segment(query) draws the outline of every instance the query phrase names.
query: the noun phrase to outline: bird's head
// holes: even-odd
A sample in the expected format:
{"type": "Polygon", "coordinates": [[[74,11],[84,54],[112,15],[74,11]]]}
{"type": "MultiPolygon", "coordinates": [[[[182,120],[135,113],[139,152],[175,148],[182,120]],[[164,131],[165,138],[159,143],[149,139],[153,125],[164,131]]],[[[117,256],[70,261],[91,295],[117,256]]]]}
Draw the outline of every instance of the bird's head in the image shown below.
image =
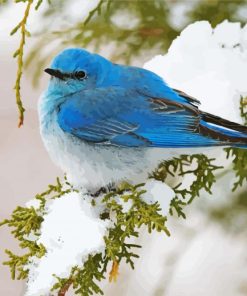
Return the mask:
{"type": "Polygon", "coordinates": [[[64,96],[84,89],[90,89],[99,86],[108,69],[110,62],[99,55],[90,53],[83,49],[75,48],[67,49],[58,54],[54,59],[51,64],[50,68],[45,69],[45,72],[52,76],[51,78],[48,89],[51,93],[64,96]]]}

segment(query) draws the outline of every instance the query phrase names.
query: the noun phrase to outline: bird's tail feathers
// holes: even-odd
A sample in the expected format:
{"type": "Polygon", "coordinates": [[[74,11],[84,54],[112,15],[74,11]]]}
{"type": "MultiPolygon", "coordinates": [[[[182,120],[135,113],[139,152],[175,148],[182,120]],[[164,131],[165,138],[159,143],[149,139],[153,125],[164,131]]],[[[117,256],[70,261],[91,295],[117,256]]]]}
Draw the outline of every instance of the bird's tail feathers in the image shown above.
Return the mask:
{"type": "Polygon", "coordinates": [[[247,126],[235,123],[214,115],[202,111],[201,116],[200,132],[206,136],[208,136],[224,144],[236,147],[243,148],[247,149],[247,126]]]}

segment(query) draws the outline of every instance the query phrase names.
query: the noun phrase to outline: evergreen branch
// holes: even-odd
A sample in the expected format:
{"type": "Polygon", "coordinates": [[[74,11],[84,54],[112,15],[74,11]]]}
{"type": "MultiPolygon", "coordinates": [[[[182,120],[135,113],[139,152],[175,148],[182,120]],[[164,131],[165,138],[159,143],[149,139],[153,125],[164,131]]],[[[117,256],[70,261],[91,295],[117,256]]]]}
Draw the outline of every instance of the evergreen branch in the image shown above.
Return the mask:
{"type": "MultiPolygon", "coordinates": [[[[23,65],[24,49],[26,41],[26,37],[30,37],[31,35],[29,31],[27,29],[27,22],[30,12],[31,7],[33,3],[33,0],[25,0],[27,1],[16,0],[16,3],[21,2],[27,2],[26,8],[22,19],[18,24],[10,33],[11,36],[15,34],[18,30],[20,30],[21,36],[19,46],[19,48],[14,52],[13,57],[16,58],[17,56],[17,74],[15,83],[14,87],[16,95],[16,102],[19,113],[19,118],[18,127],[22,126],[24,122],[24,116],[25,108],[24,108],[21,96],[21,80],[23,73],[23,65]]],[[[38,0],[36,5],[35,7],[36,11],[40,6],[42,4],[43,0],[38,0]]]]}
{"type": "Polygon", "coordinates": [[[247,151],[246,149],[234,148],[226,148],[225,150],[227,154],[227,158],[233,157],[232,164],[233,162],[233,169],[237,178],[237,179],[233,185],[232,191],[235,191],[237,188],[242,186],[245,181],[246,183],[247,179],[247,151]]]}
{"type": "Polygon", "coordinates": [[[25,244],[20,244],[21,249],[28,248],[29,252],[21,256],[16,255],[14,254],[9,250],[5,250],[6,254],[10,257],[9,261],[2,262],[4,266],[5,265],[9,266],[11,273],[11,277],[14,281],[14,279],[21,280],[26,279],[28,276],[29,271],[27,267],[25,266],[29,263],[29,259],[34,256],[38,258],[40,258],[45,255],[46,251],[45,247],[41,244],[39,245],[34,242],[28,241],[26,241],[25,244]],[[18,276],[16,278],[16,276],[17,271],[18,272],[18,276]]]}
{"type": "Polygon", "coordinates": [[[68,289],[66,289],[72,285],[75,293],[84,296],[93,295],[93,293],[103,295],[103,292],[96,282],[101,280],[105,278],[102,271],[103,264],[104,260],[101,253],[94,255],[89,255],[87,260],[84,264],[82,268],[76,267],[72,268],[71,273],[68,279],[66,278],[60,278],[56,276],[57,282],[52,288],[51,291],[59,290],[59,293],[63,293],[65,294],[57,294],[60,296],[65,295],[68,289]]]}
{"type": "MultiPolygon", "coordinates": [[[[52,287],[52,291],[58,291],[58,295],[62,296],[66,294],[71,285],[76,294],[86,296],[96,294],[103,295],[103,292],[99,285],[100,281],[106,278],[107,266],[111,263],[113,264],[109,276],[109,280],[116,280],[118,273],[118,268],[123,260],[133,269],[135,259],[139,257],[136,250],[142,246],[129,243],[128,240],[139,236],[139,229],[144,224],[149,232],[156,231],[170,235],[166,225],[167,218],[163,216],[159,213],[160,207],[158,203],[150,204],[146,204],[141,197],[144,192],[142,183],[135,186],[123,182],[119,187],[105,195],[101,202],[103,203],[106,209],[106,213],[102,219],[109,219],[109,212],[113,213],[114,219],[114,225],[109,229],[108,234],[104,237],[105,243],[105,252],[89,256],[82,266],[76,266],[72,268],[70,276],[66,278],[60,278],[54,275],[57,280],[56,284],[52,287]],[[131,207],[127,212],[123,212],[122,204],[117,202],[120,197],[123,202],[131,202],[131,207]]],[[[3,221],[2,225],[6,224],[11,227],[15,227],[13,233],[20,242],[20,248],[29,248],[29,252],[23,256],[18,256],[9,251],[10,260],[4,264],[9,266],[13,277],[15,277],[16,270],[19,274],[18,279],[25,279],[28,275],[28,269],[26,268],[29,258],[35,256],[39,258],[45,254],[45,248],[41,245],[37,245],[35,241],[30,242],[25,236],[32,232],[39,236],[39,230],[44,213],[45,205],[48,199],[58,198],[67,193],[75,190],[69,183],[65,177],[63,184],[58,178],[55,185],[49,185],[47,190],[40,194],[37,194],[35,198],[40,201],[40,205],[39,209],[18,207],[13,213],[11,219],[3,221]]],[[[174,190],[178,195],[171,201],[170,208],[171,215],[175,209],[179,217],[186,218],[183,209],[203,189],[211,192],[211,187],[215,180],[212,176],[214,171],[220,168],[212,164],[215,159],[210,159],[203,155],[182,155],[181,157],[164,163],[160,166],[158,171],[154,173],[158,179],[181,176],[191,174],[196,176],[196,181],[193,181],[189,189],[181,189],[181,184],[174,186],[174,190]]],[[[92,205],[97,205],[97,198],[94,198],[92,205]]]]}
{"type": "MultiPolygon", "coordinates": [[[[134,186],[124,182],[118,189],[105,195],[102,201],[105,204],[107,211],[115,213],[115,219],[114,226],[109,230],[108,234],[105,238],[105,255],[102,254],[90,255],[84,263],[82,267],[76,267],[72,268],[71,275],[64,279],[56,277],[58,282],[53,286],[52,291],[58,290],[58,295],[65,295],[72,284],[76,294],[85,295],[92,295],[93,293],[103,295],[103,292],[97,282],[105,279],[105,275],[109,262],[113,262],[113,266],[109,276],[110,281],[116,279],[119,265],[123,260],[134,269],[134,259],[140,257],[134,250],[142,246],[128,243],[130,237],[138,237],[139,233],[137,230],[144,224],[149,232],[156,231],[161,231],[169,235],[166,225],[167,218],[162,216],[159,212],[160,208],[158,203],[151,204],[147,204],[140,198],[144,192],[142,183],[134,186]],[[122,205],[117,203],[117,197],[122,199],[125,203],[131,200],[132,205],[128,212],[123,212],[122,205]]],[[[17,256],[9,251],[10,261],[5,264],[10,266],[12,275],[15,275],[16,270],[20,273],[18,278],[22,279],[28,277],[28,271],[24,268],[31,256],[41,257],[45,252],[44,247],[38,245],[34,242],[29,241],[23,236],[28,234],[32,231],[37,235],[39,235],[38,231],[42,222],[37,212],[44,213],[45,204],[48,198],[58,198],[66,193],[74,190],[65,177],[63,185],[58,178],[55,185],[49,185],[47,190],[40,194],[37,194],[35,198],[41,202],[38,211],[31,207],[27,209],[19,207],[13,212],[12,219],[6,220],[2,223],[15,228],[13,233],[21,243],[19,247],[24,248],[28,247],[31,251],[22,257],[17,256]],[[70,189],[63,189],[65,184],[70,189]]],[[[207,159],[205,155],[185,156],[169,161],[165,164],[167,170],[166,175],[170,175],[176,177],[177,172],[181,176],[192,173],[198,176],[199,183],[204,181],[204,177],[209,175],[202,174],[201,170],[213,170],[219,168],[211,164],[212,159],[207,159]],[[188,169],[192,164],[196,160],[198,165],[194,170],[188,169]]],[[[182,209],[188,202],[183,201],[176,197],[171,201],[170,214],[174,208],[179,216],[185,217],[182,209]]],[[[197,194],[202,188],[191,187],[189,191],[190,197],[197,194]]],[[[183,191],[179,188],[181,184],[179,184],[173,188],[178,194],[183,195],[183,191]]],[[[210,181],[209,185],[205,185],[208,190],[210,190],[210,181]]],[[[108,214],[105,218],[109,218],[108,214]]]]}
{"type": "Polygon", "coordinates": [[[78,268],[76,271],[77,272],[74,279],[73,287],[75,291],[75,294],[80,294],[78,295],[84,296],[93,295],[93,293],[103,295],[104,293],[95,281],[100,281],[105,278],[102,272],[101,273],[103,262],[102,254],[97,254],[93,256],[89,255],[88,259],[84,264],[83,268],[81,269],[78,268]]]}
{"type": "Polygon", "coordinates": [[[241,116],[244,120],[244,124],[247,125],[247,97],[241,97],[240,100],[240,114],[241,116]]]}
{"type": "Polygon", "coordinates": [[[5,250],[5,253],[9,256],[10,260],[5,262],[3,262],[3,265],[9,266],[12,280],[16,279],[16,273],[18,272],[19,274],[17,278],[19,280],[26,279],[28,276],[28,270],[24,270],[24,266],[28,263],[29,257],[31,257],[31,253],[28,253],[22,256],[18,256],[14,254],[9,250],[5,250]]]}
{"type": "MultiPolygon", "coordinates": [[[[115,219],[114,226],[110,229],[108,234],[105,238],[105,255],[99,253],[95,255],[90,255],[81,268],[77,266],[72,269],[69,278],[59,278],[54,275],[57,279],[57,283],[52,287],[52,291],[57,290],[59,296],[65,295],[71,285],[77,294],[81,295],[104,294],[97,282],[105,279],[105,275],[109,261],[113,263],[112,269],[109,276],[109,280],[116,280],[119,264],[123,259],[134,269],[134,259],[139,257],[133,250],[142,246],[129,243],[128,240],[131,237],[138,237],[138,233],[137,229],[145,224],[149,232],[155,231],[162,231],[169,235],[169,232],[165,225],[167,218],[162,216],[159,212],[160,209],[157,203],[150,205],[141,200],[141,196],[145,191],[142,189],[143,183],[135,186],[125,183],[116,190],[105,195],[102,201],[108,211],[115,213],[115,219]],[[122,212],[122,206],[115,201],[117,196],[125,202],[132,201],[132,206],[128,212],[122,212]]],[[[10,251],[6,251],[11,259],[3,264],[10,266],[12,278],[16,278],[16,272],[20,273],[16,279],[23,279],[27,278],[29,272],[27,266],[31,257],[41,258],[46,252],[44,246],[38,244],[34,241],[28,240],[31,233],[39,237],[39,231],[43,218],[46,201],[55,198],[59,198],[63,195],[74,190],[65,177],[63,184],[57,177],[56,185],[49,185],[47,190],[42,193],[36,195],[35,198],[40,201],[40,205],[37,209],[21,207],[17,207],[14,211],[10,219],[5,220],[0,224],[15,228],[12,232],[19,242],[22,249],[28,248],[28,252],[22,256],[17,256],[10,251]],[[67,187],[70,189],[63,189],[67,187]]]]}
{"type": "Polygon", "coordinates": [[[171,200],[169,213],[171,214],[169,215],[173,215],[173,210],[175,210],[179,218],[180,216],[185,219],[186,217],[185,213],[183,211],[184,206],[188,205],[187,204],[187,203],[181,200],[176,196],[176,197],[171,200]]]}
{"type": "Polygon", "coordinates": [[[22,207],[18,206],[13,212],[10,219],[5,219],[0,223],[0,227],[6,225],[11,228],[14,228],[11,232],[14,236],[19,242],[19,246],[23,249],[28,249],[28,252],[22,256],[18,256],[14,254],[9,250],[5,252],[9,255],[10,259],[2,264],[7,265],[10,267],[12,280],[16,278],[16,272],[20,273],[17,278],[18,280],[27,278],[28,274],[28,269],[25,267],[31,257],[36,256],[34,257],[40,258],[46,253],[46,249],[42,244],[38,244],[34,241],[29,239],[30,235],[36,236],[37,240],[40,234],[39,230],[44,219],[43,216],[46,213],[44,212],[46,201],[47,203],[48,198],[58,198],[65,194],[76,190],[68,182],[65,175],[63,185],[58,177],[55,185],[48,185],[48,189],[41,193],[36,195],[35,198],[40,202],[40,206],[36,209],[33,207],[22,207]],[[64,189],[65,186],[68,189],[64,189]]]}
{"type": "MultiPolygon", "coordinates": [[[[232,157],[233,159],[232,164],[233,162],[233,169],[235,172],[237,179],[233,185],[232,191],[235,191],[237,188],[242,186],[244,182],[247,182],[247,149],[244,149],[231,147],[225,149],[227,156],[225,157],[229,158],[232,157]]],[[[240,114],[244,121],[244,124],[247,125],[247,97],[241,97],[240,100],[240,114]]]]}
{"type": "MultiPolygon", "coordinates": [[[[105,195],[102,201],[106,208],[106,213],[102,219],[109,219],[109,212],[114,213],[114,225],[109,230],[108,235],[104,237],[105,243],[105,250],[104,255],[100,253],[94,255],[90,255],[84,263],[82,267],[77,266],[72,269],[69,278],[61,278],[57,277],[57,283],[52,287],[52,291],[57,290],[60,296],[65,295],[71,285],[77,294],[85,296],[96,294],[103,295],[103,291],[99,286],[98,282],[105,279],[108,264],[112,262],[112,268],[109,276],[109,280],[113,280],[117,278],[118,270],[120,264],[123,260],[134,269],[134,260],[140,256],[133,250],[142,246],[128,243],[131,237],[138,237],[139,234],[138,229],[145,224],[149,232],[156,231],[161,231],[169,235],[166,225],[167,218],[159,214],[160,208],[158,203],[150,204],[146,204],[141,197],[144,192],[142,183],[135,186],[123,182],[120,187],[105,195]],[[131,206],[128,212],[123,212],[123,206],[117,202],[117,198],[121,198],[125,202],[131,201],[131,206]]],[[[67,193],[75,190],[68,182],[65,176],[63,184],[58,178],[55,185],[49,185],[48,189],[41,194],[37,194],[35,198],[40,201],[40,205],[39,209],[18,207],[12,214],[12,219],[5,220],[1,223],[16,228],[12,232],[20,242],[20,248],[29,248],[30,252],[22,256],[16,256],[11,251],[7,251],[11,259],[4,264],[9,266],[13,278],[17,270],[19,273],[18,279],[25,279],[28,275],[28,271],[25,267],[28,261],[31,256],[42,257],[45,252],[45,248],[33,242],[28,241],[25,236],[32,232],[39,236],[38,231],[42,222],[42,218],[38,212],[44,214],[44,210],[47,198],[58,198],[67,193]],[[65,185],[69,188],[65,189],[65,185]]],[[[170,215],[175,210],[178,215],[185,218],[183,208],[191,202],[199,193],[203,189],[211,193],[211,188],[215,180],[213,172],[221,168],[213,164],[214,159],[210,159],[203,155],[185,155],[163,163],[153,175],[160,180],[168,178],[169,176],[175,179],[179,176],[182,177],[188,174],[196,175],[196,180],[192,182],[189,189],[181,189],[181,182],[172,188],[176,193],[176,197],[171,201],[170,208],[170,215]]],[[[94,198],[92,205],[97,205],[97,198],[94,198]]]]}
{"type": "Polygon", "coordinates": [[[204,190],[212,195],[211,189],[213,185],[216,181],[215,175],[214,174],[216,170],[224,168],[213,164],[215,159],[209,159],[206,155],[200,154],[195,154],[193,155],[181,155],[180,157],[161,163],[157,170],[152,173],[150,177],[167,183],[171,177],[174,181],[180,177],[184,177],[185,175],[189,175],[194,176],[195,180],[190,184],[189,188],[183,188],[182,181],[176,185],[171,186],[175,192],[176,196],[171,202],[170,207],[170,213],[172,216],[175,211],[179,217],[186,218],[185,214],[182,209],[187,205],[191,203],[196,197],[199,197],[201,191],[204,190]]]}
{"type": "Polygon", "coordinates": [[[21,32],[21,38],[20,42],[19,47],[14,53],[14,57],[18,57],[17,64],[18,66],[17,71],[17,75],[15,84],[14,88],[16,92],[16,103],[18,107],[19,113],[19,120],[18,127],[22,127],[20,126],[23,125],[24,119],[24,115],[25,109],[22,102],[20,90],[21,76],[22,78],[23,61],[24,47],[26,39],[26,36],[28,36],[31,34],[27,31],[26,27],[27,19],[29,15],[30,9],[33,2],[33,0],[28,0],[28,2],[25,11],[24,16],[20,23],[12,30],[10,34],[12,35],[16,33],[20,28],[21,32]]]}
{"type": "Polygon", "coordinates": [[[16,273],[19,273],[17,277],[18,280],[27,278],[28,274],[28,269],[25,267],[31,257],[35,256],[39,258],[43,256],[46,251],[43,245],[37,243],[29,239],[30,234],[38,237],[40,228],[43,218],[33,207],[29,208],[22,207],[18,206],[13,212],[10,219],[6,219],[0,223],[0,226],[6,225],[11,228],[14,228],[11,232],[14,236],[19,242],[19,246],[23,249],[28,249],[28,252],[22,256],[18,256],[14,254],[9,250],[4,251],[10,257],[9,261],[3,262],[4,265],[8,265],[10,267],[12,280],[16,278],[16,273]]]}
{"type": "Polygon", "coordinates": [[[13,212],[11,216],[11,219],[7,219],[0,223],[0,226],[4,225],[8,225],[8,227],[10,227],[14,228],[11,233],[20,241],[25,241],[24,237],[29,235],[33,231],[35,235],[38,231],[43,220],[43,217],[39,215],[33,207],[29,208],[23,207],[18,206],[13,212]]]}

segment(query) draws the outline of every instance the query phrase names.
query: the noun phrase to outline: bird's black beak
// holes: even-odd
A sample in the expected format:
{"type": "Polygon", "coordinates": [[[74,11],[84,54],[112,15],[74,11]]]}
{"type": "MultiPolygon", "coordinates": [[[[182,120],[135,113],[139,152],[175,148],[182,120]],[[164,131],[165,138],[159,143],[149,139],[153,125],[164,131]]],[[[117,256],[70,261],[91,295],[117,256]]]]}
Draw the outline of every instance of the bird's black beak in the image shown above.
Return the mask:
{"type": "Polygon", "coordinates": [[[48,68],[44,70],[45,72],[54,77],[58,78],[62,80],[64,80],[64,76],[62,72],[58,70],[49,68],[48,68]]]}

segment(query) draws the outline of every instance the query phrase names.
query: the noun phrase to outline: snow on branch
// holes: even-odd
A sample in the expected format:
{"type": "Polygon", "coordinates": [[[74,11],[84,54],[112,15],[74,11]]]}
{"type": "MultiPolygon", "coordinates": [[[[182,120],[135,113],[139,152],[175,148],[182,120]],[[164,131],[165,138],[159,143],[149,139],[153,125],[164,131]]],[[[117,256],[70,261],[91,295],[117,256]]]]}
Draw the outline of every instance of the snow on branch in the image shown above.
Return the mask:
{"type": "MultiPolygon", "coordinates": [[[[162,231],[169,235],[166,225],[167,218],[160,214],[161,209],[158,202],[145,203],[140,196],[145,192],[143,185],[133,186],[126,184],[121,188],[102,196],[95,198],[69,188],[62,189],[59,179],[58,184],[50,187],[46,192],[36,196],[34,200],[25,207],[18,207],[13,213],[11,219],[2,222],[13,228],[12,232],[19,241],[21,248],[29,250],[26,254],[19,257],[7,250],[10,260],[4,263],[10,266],[13,278],[23,279],[28,277],[28,284],[27,295],[40,295],[48,292],[52,289],[61,290],[70,282],[76,291],[82,295],[88,295],[92,292],[103,294],[96,282],[104,278],[108,264],[113,263],[111,278],[116,278],[119,263],[124,260],[134,269],[134,258],[138,257],[134,250],[141,246],[127,242],[130,237],[138,237],[138,229],[144,224],[150,231],[162,231]],[[131,200],[131,206],[128,211],[123,211],[123,204],[131,200]],[[119,197],[123,202],[118,202],[119,197]]],[[[168,196],[164,191],[159,193],[169,200],[174,196],[168,196]]],[[[68,187],[66,179],[63,186],[68,187]]]]}
{"type": "MultiPolygon", "coordinates": [[[[131,238],[138,238],[141,226],[147,227],[148,232],[157,231],[170,235],[166,225],[168,212],[172,214],[175,209],[179,216],[185,217],[183,209],[190,201],[185,195],[176,193],[177,184],[173,190],[160,180],[166,181],[168,176],[176,178],[176,172],[198,175],[198,163],[203,163],[206,158],[210,168],[219,169],[213,165],[213,159],[207,159],[203,154],[194,157],[183,156],[174,160],[163,163],[146,184],[140,184],[135,186],[125,183],[115,190],[97,197],[93,197],[75,189],[68,182],[66,177],[62,183],[58,178],[56,185],[49,185],[48,190],[38,195],[24,207],[18,207],[13,213],[11,219],[6,220],[1,223],[13,228],[12,232],[19,241],[21,248],[29,250],[26,254],[19,257],[7,250],[10,260],[4,264],[10,266],[13,278],[23,279],[28,278],[26,295],[40,295],[54,290],[58,291],[58,295],[63,295],[71,285],[78,295],[103,294],[98,282],[106,278],[107,271],[112,264],[109,280],[116,280],[118,273],[119,266],[123,260],[134,269],[134,260],[139,257],[136,251],[141,246],[132,242],[131,238]],[[196,159],[197,166],[189,172],[185,169],[196,159]]],[[[208,190],[207,186],[212,187],[206,181],[204,185],[199,181],[185,191],[190,197],[204,189],[208,190]]]]}

